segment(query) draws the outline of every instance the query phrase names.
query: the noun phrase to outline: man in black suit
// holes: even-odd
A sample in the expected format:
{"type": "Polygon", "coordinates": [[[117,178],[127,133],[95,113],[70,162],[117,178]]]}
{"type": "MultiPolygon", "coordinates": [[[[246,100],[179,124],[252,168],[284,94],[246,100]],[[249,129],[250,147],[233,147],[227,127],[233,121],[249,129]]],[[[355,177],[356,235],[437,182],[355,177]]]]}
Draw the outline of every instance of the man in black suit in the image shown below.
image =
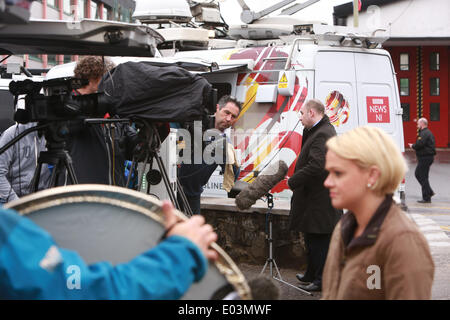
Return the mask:
{"type": "Polygon", "coordinates": [[[422,199],[416,202],[423,203],[431,203],[431,197],[435,195],[435,194],[430,185],[429,180],[429,174],[430,168],[434,160],[434,156],[436,155],[435,144],[435,139],[433,134],[428,128],[428,122],[426,118],[420,118],[417,123],[418,131],[419,129],[417,139],[415,144],[409,143],[410,147],[415,150],[418,163],[415,172],[415,176],[421,186],[422,192],[422,199]]]}
{"type": "Polygon", "coordinates": [[[297,274],[298,280],[302,283],[299,287],[308,291],[321,291],[322,274],[327,255],[332,232],[341,215],[341,211],[332,208],[329,192],[323,185],[328,173],[325,169],[326,141],[331,137],[336,135],[336,131],[325,112],[325,107],[319,100],[313,99],[306,102],[300,109],[301,121],[304,127],[301,152],[297,160],[294,173],[288,180],[288,184],[293,193],[290,212],[290,230],[303,232],[304,236],[308,260],[308,266],[305,274],[297,274]]]}

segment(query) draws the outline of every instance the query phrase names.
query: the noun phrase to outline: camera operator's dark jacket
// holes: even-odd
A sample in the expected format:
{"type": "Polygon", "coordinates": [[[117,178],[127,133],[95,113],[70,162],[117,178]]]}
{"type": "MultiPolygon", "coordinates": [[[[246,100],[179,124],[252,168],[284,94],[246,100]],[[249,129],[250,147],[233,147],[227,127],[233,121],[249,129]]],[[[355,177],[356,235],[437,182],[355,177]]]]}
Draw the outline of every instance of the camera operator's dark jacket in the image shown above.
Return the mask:
{"type": "MultiPolygon", "coordinates": [[[[191,164],[187,164],[183,163],[179,165],[178,172],[178,178],[182,186],[185,193],[188,197],[199,197],[202,193],[205,186],[216,169],[220,165],[224,171],[224,165],[226,162],[226,138],[223,133],[216,135],[212,141],[203,141],[201,149],[202,154],[201,163],[196,163],[195,160],[194,153],[195,147],[190,150],[191,154],[191,164]],[[217,162],[205,162],[204,156],[209,155],[216,160],[215,153],[216,146],[221,149],[222,155],[221,161],[217,162]],[[205,152],[206,146],[213,147],[209,150],[214,152],[205,152]]],[[[194,144],[199,142],[194,140],[194,144]]],[[[190,151],[186,150],[184,151],[188,152],[190,151]]]]}
{"type": "Polygon", "coordinates": [[[435,140],[434,136],[431,131],[427,128],[425,128],[420,130],[415,144],[412,145],[412,147],[416,152],[416,156],[418,157],[433,156],[436,154],[435,145],[435,140]]]}
{"type": "MultiPolygon", "coordinates": [[[[125,160],[132,160],[132,153],[137,142],[137,135],[135,130],[127,124],[119,123],[105,125],[95,124],[88,125],[74,121],[69,125],[70,136],[67,142],[67,149],[72,159],[76,177],[81,185],[88,183],[114,185],[126,187],[125,170],[125,160]]],[[[70,184],[70,180],[65,175],[58,181],[58,185],[70,184]]]]}
{"type": "Polygon", "coordinates": [[[336,135],[335,129],[330,122],[328,116],[324,115],[321,121],[311,129],[304,129],[303,134],[301,151],[296,163],[294,174],[288,179],[288,184],[293,193],[291,201],[290,217],[290,229],[306,233],[331,234],[342,213],[332,207],[328,189],[325,188],[323,184],[328,174],[325,169],[326,141],[331,137],[336,135]]]}

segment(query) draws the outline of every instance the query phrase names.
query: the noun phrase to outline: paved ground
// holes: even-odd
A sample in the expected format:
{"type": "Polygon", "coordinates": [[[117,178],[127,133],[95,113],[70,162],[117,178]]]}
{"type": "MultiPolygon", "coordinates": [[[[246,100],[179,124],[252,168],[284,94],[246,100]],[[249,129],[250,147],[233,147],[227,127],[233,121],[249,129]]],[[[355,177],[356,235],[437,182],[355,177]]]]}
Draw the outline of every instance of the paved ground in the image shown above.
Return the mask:
{"type": "MultiPolygon", "coordinates": [[[[414,154],[408,150],[405,154],[408,160],[409,170],[406,176],[406,203],[408,207],[408,214],[410,218],[416,222],[428,241],[435,265],[435,277],[432,292],[432,299],[437,300],[445,299],[446,300],[450,299],[450,180],[450,150],[446,149],[439,152],[435,162],[431,167],[430,176],[430,182],[436,194],[433,198],[431,204],[420,204],[416,202],[421,198],[420,186],[414,176],[414,172],[416,164],[414,154]]],[[[299,300],[320,299],[320,293],[314,293],[313,296],[309,296],[292,287],[298,284],[295,275],[299,270],[280,268],[279,271],[283,280],[290,284],[285,284],[274,280],[280,291],[280,299],[285,300],[299,300]]],[[[258,276],[263,269],[263,265],[256,265],[240,264],[239,267],[248,279],[258,276]]],[[[270,269],[266,268],[264,275],[270,278],[270,269]]],[[[275,277],[279,277],[274,267],[272,273],[275,277]]]]}

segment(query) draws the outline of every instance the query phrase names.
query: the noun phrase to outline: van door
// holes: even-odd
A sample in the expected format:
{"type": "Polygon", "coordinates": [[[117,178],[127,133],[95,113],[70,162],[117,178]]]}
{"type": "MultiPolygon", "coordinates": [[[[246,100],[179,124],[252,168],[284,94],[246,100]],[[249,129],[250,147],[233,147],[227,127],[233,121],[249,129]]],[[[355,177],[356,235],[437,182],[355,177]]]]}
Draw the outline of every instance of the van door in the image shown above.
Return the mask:
{"type": "Polygon", "coordinates": [[[402,151],[404,151],[403,138],[402,115],[398,96],[393,67],[390,59],[387,55],[364,53],[355,53],[355,64],[359,110],[359,125],[367,125],[379,127],[392,136],[394,140],[402,151]]]}
{"type": "Polygon", "coordinates": [[[324,103],[326,107],[326,112],[330,119],[330,121],[335,127],[338,134],[358,126],[358,115],[356,83],[354,56],[354,52],[319,51],[316,56],[315,67],[316,71],[315,76],[315,97],[324,103]]]}

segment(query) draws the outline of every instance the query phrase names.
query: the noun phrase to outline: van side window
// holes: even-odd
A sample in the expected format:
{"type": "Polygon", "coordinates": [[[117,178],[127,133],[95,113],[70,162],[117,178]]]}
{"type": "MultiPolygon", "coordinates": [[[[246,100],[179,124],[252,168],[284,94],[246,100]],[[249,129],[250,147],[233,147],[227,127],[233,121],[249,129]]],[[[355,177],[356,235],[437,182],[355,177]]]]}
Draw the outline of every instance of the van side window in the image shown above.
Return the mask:
{"type": "Polygon", "coordinates": [[[409,78],[401,78],[400,81],[400,95],[403,96],[408,96],[410,95],[410,91],[409,78]]]}

